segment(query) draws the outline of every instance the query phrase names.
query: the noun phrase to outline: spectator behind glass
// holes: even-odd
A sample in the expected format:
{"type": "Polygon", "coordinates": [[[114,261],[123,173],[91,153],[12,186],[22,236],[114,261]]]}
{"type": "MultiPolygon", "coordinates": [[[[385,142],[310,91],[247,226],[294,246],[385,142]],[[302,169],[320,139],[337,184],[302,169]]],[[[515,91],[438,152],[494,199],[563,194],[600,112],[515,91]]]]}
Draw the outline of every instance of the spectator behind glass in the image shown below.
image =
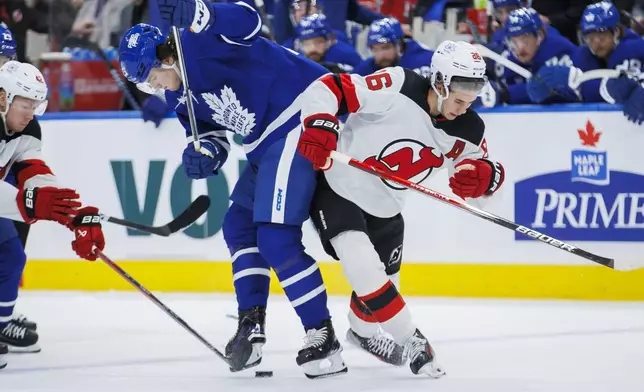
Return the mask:
{"type": "Polygon", "coordinates": [[[49,27],[49,49],[52,51],[58,51],[62,50],[61,44],[64,40],[71,32],[78,10],[82,4],[82,1],[74,0],[35,0],[33,8],[42,14],[47,16],[49,27]]]}
{"type": "Polygon", "coordinates": [[[117,34],[121,29],[121,18],[123,9],[129,6],[133,0],[84,0],[73,25],[72,34],[78,37],[86,38],[104,48],[110,46],[113,34],[117,34]]]}
{"type": "Polygon", "coordinates": [[[17,48],[16,56],[18,61],[26,62],[26,41],[27,31],[31,30],[38,33],[47,34],[49,30],[47,15],[42,13],[35,9],[27,7],[24,0],[0,0],[0,21],[4,22],[12,32],[17,48]]]}

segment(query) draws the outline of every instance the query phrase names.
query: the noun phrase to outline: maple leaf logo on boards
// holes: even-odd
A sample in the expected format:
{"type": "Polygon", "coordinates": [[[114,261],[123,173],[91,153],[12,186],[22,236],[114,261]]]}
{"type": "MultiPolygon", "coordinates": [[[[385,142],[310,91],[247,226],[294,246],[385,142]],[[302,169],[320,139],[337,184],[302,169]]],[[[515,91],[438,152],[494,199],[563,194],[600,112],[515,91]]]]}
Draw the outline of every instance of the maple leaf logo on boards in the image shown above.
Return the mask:
{"type": "Polygon", "coordinates": [[[571,163],[571,180],[574,182],[584,182],[597,185],[607,185],[610,183],[608,166],[607,165],[607,151],[598,151],[596,148],[602,134],[601,132],[597,132],[595,126],[588,120],[584,129],[577,129],[583,147],[590,147],[583,149],[576,149],[572,150],[571,163]]]}
{"type": "Polygon", "coordinates": [[[600,137],[602,133],[600,132],[595,132],[595,128],[592,123],[588,119],[585,130],[579,129],[577,130],[583,146],[597,147],[595,146],[599,141],[600,137]]]}
{"type": "Polygon", "coordinates": [[[233,132],[244,137],[248,136],[253,130],[255,126],[255,114],[242,107],[241,103],[237,98],[235,92],[227,86],[223,86],[220,97],[213,93],[203,93],[202,97],[211,109],[213,111],[212,115],[212,119],[216,122],[224,126],[233,132]]]}

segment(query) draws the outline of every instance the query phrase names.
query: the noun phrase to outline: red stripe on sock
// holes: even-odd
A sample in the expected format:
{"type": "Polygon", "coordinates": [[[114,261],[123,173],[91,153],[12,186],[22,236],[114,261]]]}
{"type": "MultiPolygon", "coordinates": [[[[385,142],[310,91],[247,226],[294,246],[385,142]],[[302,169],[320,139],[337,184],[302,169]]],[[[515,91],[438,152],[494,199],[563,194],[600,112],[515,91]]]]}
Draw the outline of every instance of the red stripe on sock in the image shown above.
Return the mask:
{"type": "MultiPolygon", "coordinates": [[[[371,314],[368,314],[362,311],[356,302],[352,299],[350,304],[350,308],[351,310],[357,317],[363,321],[371,323],[376,323],[378,322],[375,317],[371,314]]],[[[362,305],[366,307],[363,303],[362,305]]]]}
{"type": "Polygon", "coordinates": [[[405,308],[406,304],[403,298],[399,294],[393,301],[383,308],[376,311],[372,311],[373,315],[377,321],[382,323],[387,321],[391,319],[401,312],[405,308]]]}
{"type": "Polygon", "coordinates": [[[370,294],[363,296],[359,297],[360,300],[364,303],[373,299],[381,295],[387,291],[393,284],[390,280],[381,287],[381,288],[370,294]]]}

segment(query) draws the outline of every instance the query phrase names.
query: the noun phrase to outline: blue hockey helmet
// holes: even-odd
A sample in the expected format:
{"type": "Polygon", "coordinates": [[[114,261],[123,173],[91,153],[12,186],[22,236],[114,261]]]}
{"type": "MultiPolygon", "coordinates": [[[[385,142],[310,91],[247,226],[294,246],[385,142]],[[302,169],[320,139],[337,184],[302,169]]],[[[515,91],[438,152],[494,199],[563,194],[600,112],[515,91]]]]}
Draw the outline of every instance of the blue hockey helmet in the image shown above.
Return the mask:
{"type": "Polygon", "coordinates": [[[396,44],[400,37],[396,31],[396,29],[391,24],[377,20],[371,24],[368,31],[367,42],[367,46],[371,47],[376,44],[391,43],[396,44]]]}
{"type": "Polygon", "coordinates": [[[543,26],[543,23],[537,14],[526,8],[522,8],[511,11],[505,25],[506,37],[514,37],[526,34],[537,34],[543,26]]]}
{"type": "Polygon", "coordinates": [[[504,7],[522,7],[521,0],[492,0],[493,5],[495,8],[504,7]]]}
{"type": "Polygon", "coordinates": [[[296,35],[299,40],[305,40],[320,37],[327,37],[333,32],[324,14],[313,14],[304,17],[301,19],[296,28],[296,35]]]}
{"type": "Polygon", "coordinates": [[[148,24],[140,23],[127,30],[121,39],[118,50],[121,68],[124,75],[128,80],[134,83],[142,83],[146,81],[152,69],[161,66],[161,62],[157,57],[156,50],[157,46],[163,44],[166,39],[159,28],[148,24]]]}
{"type": "Polygon", "coordinates": [[[0,56],[3,56],[11,58],[15,57],[16,53],[16,44],[13,35],[5,23],[0,23],[0,56]]]}
{"type": "Polygon", "coordinates": [[[585,35],[592,32],[599,31],[603,31],[615,29],[620,22],[620,17],[619,12],[613,4],[607,1],[601,1],[601,2],[589,5],[583,12],[580,25],[582,34],[585,35]]]}
{"type": "Polygon", "coordinates": [[[291,8],[294,9],[298,9],[302,7],[306,7],[307,5],[306,3],[308,2],[308,6],[311,7],[319,7],[321,6],[320,1],[316,0],[292,0],[291,4],[291,8]]]}
{"type": "Polygon", "coordinates": [[[402,26],[399,20],[395,18],[391,17],[386,17],[384,18],[374,22],[376,22],[385,24],[389,24],[393,29],[397,37],[398,38],[402,38],[406,37],[403,31],[402,26]]]}

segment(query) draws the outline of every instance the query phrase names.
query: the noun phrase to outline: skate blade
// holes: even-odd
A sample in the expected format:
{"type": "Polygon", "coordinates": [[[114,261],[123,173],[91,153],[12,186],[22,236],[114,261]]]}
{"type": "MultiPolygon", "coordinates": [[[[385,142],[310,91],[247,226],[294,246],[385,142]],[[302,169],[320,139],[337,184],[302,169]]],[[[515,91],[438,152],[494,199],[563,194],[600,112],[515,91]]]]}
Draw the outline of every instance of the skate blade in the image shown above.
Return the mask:
{"type": "Polygon", "coordinates": [[[0,361],[0,370],[6,368],[7,364],[7,362],[2,360],[1,358],[0,361]]]}
{"type": "Polygon", "coordinates": [[[34,344],[34,345],[23,347],[8,345],[9,353],[19,354],[38,353],[42,350],[38,344],[34,344]]]}
{"type": "Polygon", "coordinates": [[[342,349],[341,348],[334,353],[323,359],[309,362],[302,365],[301,366],[307,378],[311,379],[315,379],[332,377],[347,373],[348,369],[341,356],[342,349]]]}
{"type": "Polygon", "coordinates": [[[420,375],[426,375],[433,379],[437,379],[442,377],[446,375],[446,373],[441,366],[433,361],[426,364],[420,368],[417,374],[420,375]]]}

